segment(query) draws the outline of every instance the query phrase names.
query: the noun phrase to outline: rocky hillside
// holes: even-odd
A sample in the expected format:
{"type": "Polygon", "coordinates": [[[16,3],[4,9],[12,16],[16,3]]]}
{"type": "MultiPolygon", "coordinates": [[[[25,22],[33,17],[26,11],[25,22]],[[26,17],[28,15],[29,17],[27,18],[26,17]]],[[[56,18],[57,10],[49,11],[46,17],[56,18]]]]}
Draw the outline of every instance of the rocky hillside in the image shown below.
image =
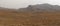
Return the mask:
{"type": "Polygon", "coordinates": [[[55,12],[60,11],[60,6],[56,5],[44,4],[39,4],[35,5],[29,5],[28,7],[24,8],[21,9],[20,7],[19,11],[28,11],[28,12],[30,11],[33,12],[31,11],[36,12],[42,12],[40,11],[44,12],[43,11],[51,12],[55,12]]]}

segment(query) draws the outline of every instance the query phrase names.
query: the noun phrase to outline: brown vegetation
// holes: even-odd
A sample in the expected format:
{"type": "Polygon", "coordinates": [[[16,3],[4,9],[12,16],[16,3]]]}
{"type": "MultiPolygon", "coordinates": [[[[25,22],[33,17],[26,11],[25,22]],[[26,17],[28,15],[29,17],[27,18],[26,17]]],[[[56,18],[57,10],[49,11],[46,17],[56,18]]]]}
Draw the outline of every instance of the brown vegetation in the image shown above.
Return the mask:
{"type": "Polygon", "coordinates": [[[31,13],[33,12],[23,13],[24,12],[19,13],[15,12],[17,13],[13,13],[11,10],[11,12],[7,11],[8,12],[4,11],[2,12],[1,10],[0,15],[0,25],[9,26],[60,26],[60,12],[53,12],[47,13],[49,12],[45,12],[39,13],[41,12],[31,13]]]}

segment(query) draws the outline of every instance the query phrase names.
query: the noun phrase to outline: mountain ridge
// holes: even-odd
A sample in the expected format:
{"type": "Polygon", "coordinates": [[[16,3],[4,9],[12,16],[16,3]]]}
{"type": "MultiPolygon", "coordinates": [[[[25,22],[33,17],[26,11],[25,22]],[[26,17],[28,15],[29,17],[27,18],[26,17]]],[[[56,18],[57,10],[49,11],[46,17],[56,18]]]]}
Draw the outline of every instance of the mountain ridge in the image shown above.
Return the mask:
{"type": "Polygon", "coordinates": [[[20,8],[17,10],[21,11],[19,10],[25,11],[29,11],[27,12],[32,11],[30,12],[35,11],[46,11],[50,12],[54,11],[52,12],[60,11],[60,6],[56,5],[44,4],[39,4],[35,5],[29,5],[28,7],[24,8],[20,8]]]}

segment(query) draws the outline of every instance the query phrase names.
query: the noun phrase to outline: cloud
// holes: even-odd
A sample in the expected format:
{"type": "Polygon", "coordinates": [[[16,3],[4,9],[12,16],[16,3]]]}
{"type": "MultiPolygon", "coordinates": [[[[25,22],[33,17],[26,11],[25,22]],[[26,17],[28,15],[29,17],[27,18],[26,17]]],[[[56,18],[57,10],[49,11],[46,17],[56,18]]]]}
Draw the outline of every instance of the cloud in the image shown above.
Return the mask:
{"type": "Polygon", "coordinates": [[[27,6],[33,4],[31,5],[36,4],[46,3],[53,4],[58,4],[59,5],[60,4],[60,0],[0,0],[0,6],[3,7],[14,8],[16,8],[27,7],[27,6]]]}

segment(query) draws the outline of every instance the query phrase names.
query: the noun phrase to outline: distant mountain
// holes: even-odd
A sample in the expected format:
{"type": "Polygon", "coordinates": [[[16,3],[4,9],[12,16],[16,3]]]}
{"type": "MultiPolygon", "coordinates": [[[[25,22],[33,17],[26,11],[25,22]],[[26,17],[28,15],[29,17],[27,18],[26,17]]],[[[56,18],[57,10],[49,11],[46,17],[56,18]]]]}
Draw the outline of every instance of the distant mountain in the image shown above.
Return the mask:
{"type": "Polygon", "coordinates": [[[29,13],[29,11],[34,12],[39,12],[43,11],[52,12],[60,11],[60,6],[56,5],[44,4],[38,4],[36,5],[30,5],[26,8],[20,8],[19,11],[22,11],[20,10],[24,11],[28,11],[29,13]]]}
{"type": "Polygon", "coordinates": [[[12,9],[8,8],[0,7],[0,12],[11,12],[16,13],[18,11],[16,9],[12,9]]]}

